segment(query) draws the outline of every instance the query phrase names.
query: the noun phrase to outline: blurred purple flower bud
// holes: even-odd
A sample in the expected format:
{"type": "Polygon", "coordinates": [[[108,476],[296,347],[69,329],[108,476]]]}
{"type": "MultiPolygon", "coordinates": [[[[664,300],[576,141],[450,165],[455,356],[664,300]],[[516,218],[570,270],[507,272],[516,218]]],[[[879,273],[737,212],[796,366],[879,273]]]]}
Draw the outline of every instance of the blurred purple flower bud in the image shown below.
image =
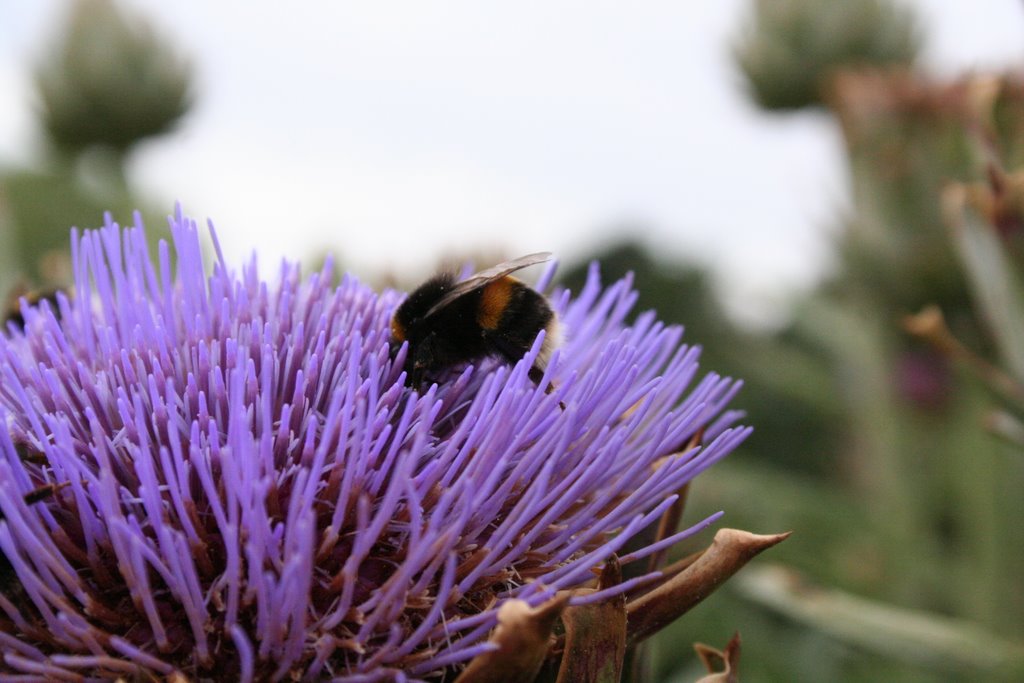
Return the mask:
{"type": "Polygon", "coordinates": [[[895,375],[898,391],[901,397],[922,410],[941,411],[948,403],[952,391],[949,361],[939,353],[928,350],[922,351],[916,350],[902,353],[897,359],[895,375]]]}

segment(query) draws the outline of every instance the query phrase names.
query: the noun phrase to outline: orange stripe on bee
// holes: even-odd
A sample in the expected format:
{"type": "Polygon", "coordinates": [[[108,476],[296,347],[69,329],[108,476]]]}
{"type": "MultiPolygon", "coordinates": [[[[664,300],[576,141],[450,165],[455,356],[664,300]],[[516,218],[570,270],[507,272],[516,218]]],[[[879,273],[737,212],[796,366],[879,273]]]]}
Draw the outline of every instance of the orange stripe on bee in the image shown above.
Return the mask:
{"type": "Polygon", "coordinates": [[[403,325],[396,318],[392,318],[390,328],[391,326],[391,336],[396,342],[401,343],[405,341],[406,337],[406,331],[403,325]]]}
{"type": "Polygon", "coordinates": [[[514,278],[507,276],[491,282],[482,289],[480,301],[477,313],[477,322],[483,329],[492,330],[497,328],[503,314],[511,300],[512,290],[518,281],[514,278]]]}

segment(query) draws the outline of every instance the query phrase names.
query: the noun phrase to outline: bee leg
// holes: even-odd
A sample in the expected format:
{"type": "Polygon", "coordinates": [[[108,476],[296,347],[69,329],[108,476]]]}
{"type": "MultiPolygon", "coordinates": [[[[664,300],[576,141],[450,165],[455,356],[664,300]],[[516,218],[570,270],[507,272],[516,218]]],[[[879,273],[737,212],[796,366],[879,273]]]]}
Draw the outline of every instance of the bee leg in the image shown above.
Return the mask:
{"type": "MultiPolygon", "coordinates": [[[[534,384],[539,386],[543,378],[543,370],[535,365],[530,368],[528,373],[528,377],[534,384]]],[[[549,383],[545,389],[545,393],[548,394],[552,393],[554,386],[549,383]]]]}
{"type": "Polygon", "coordinates": [[[47,462],[45,454],[35,451],[30,451],[28,447],[24,444],[15,444],[16,452],[21,460],[25,462],[29,462],[35,464],[43,464],[47,462]]]}
{"type": "Polygon", "coordinates": [[[406,385],[419,391],[426,380],[427,371],[436,367],[436,352],[435,354],[436,335],[432,333],[409,350],[405,364],[407,375],[406,385]]]}
{"type": "Polygon", "coordinates": [[[25,504],[33,504],[41,501],[54,495],[60,490],[70,485],[70,481],[58,484],[46,484],[35,489],[24,495],[25,504]]]}
{"type": "MultiPolygon", "coordinates": [[[[534,382],[534,384],[539,386],[543,378],[543,370],[534,364],[529,371],[528,376],[530,380],[534,382]]],[[[555,389],[554,383],[549,383],[545,388],[545,394],[548,395],[552,393],[555,389]]],[[[560,408],[564,411],[566,407],[563,401],[559,401],[560,408]]]]}
{"type": "MultiPolygon", "coordinates": [[[[23,495],[24,502],[28,505],[36,504],[53,496],[60,490],[70,485],[70,481],[59,484],[45,484],[23,495]]],[[[4,519],[3,513],[0,513],[0,519],[4,519]]]]}

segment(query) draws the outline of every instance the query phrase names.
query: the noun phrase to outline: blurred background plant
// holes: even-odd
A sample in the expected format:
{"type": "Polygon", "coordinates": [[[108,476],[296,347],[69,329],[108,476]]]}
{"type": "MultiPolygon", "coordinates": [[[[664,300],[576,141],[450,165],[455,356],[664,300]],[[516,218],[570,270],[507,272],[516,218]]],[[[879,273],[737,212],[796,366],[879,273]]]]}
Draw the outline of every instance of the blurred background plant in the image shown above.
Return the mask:
{"type": "Polygon", "coordinates": [[[70,226],[93,227],[106,210],[117,220],[129,223],[133,211],[140,210],[154,236],[166,237],[166,209],[152,210],[153,204],[131,183],[125,169],[132,151],[144,140],[170,132],[190,108],[190,67],[140,18],[127,16],[109,0],[79,0],[71,5],[63,33],[39,65],[35,74],[39,124],[44,136],[44,148],[30,167],[0,169],[0,289],[68,286],[71,271],[66,255],[70,226]]]}
{"type": "MultiPolygon", "coordinates": [[[[645,681],[692,681],[704,674],[697,657],[680,657],[680,643],[726,643],[736,629],[743,633],[742,681],[1024,680],[1024,426],[1024,175],[1024,77],[1019,72],[941,79],[915,65],[926,36],[907,6],[885,1],[755,0],[732,52],[752,100],[776,117],[812,107],[834,118],[842,130],[853,202],[828,226],[835,237],[836,269],[827,279],[791,303],[787,324],[776,330],[747,329],[724,314],[707,271],[627,238],[562,268],[562,284],[578,290],[588,261],[599,259],[606,280],[633,270],[641,297],[637,309],[655,308],[661,319],[686,325],[687,339],[705,344],[702,366],[747,380],[741,399],[757,432],[744,448],[700,478],[690,494],[688,518],[725,508],[730,526],[761,532],[796,530],[770,557],[776,566],[754,566],[652,641],[645,681]]],[[[40,118],[51,144],[35,166],[0,173],[1,285],[61,283],[67,270],[49,254],[64,252],[67,225],[96,225],[101,211],[151,206],[126,176],[126,158],[142,139],[170,131],[190,107],[189,67],[148,30],[121,17],[108,0],[81,0],[73,5],[68,31],[39,70],[40,118]]],[[[162,226],[161,211],[146,211],[150,230],[162,226]]]]}
{"type": "Polygon", "coordinates": [[[840,122],[848,158],[853,210],[835,225],[839,267],[825,282],[793,303],[791,323],[773,335],[744,332],[716,314],[698,270],[658,262],[651,254],[628,244],[596,256],[610,273],[637,271],[642,307],[657,308],[664,318],[685,323],[693,339],[706,340],[709,366],[746,378],[744,401],[759,437],[696,484],[691,499],[698,512],[723,506],[741,528],[792,528],[798,532],[772,556],[779,567],[753,566],[720,596],[678,622],[656,648],[657,680],[694,680],[698,669],[678,673],[675,644],[705,637],[723,643],[733,628],[744,634],[743,681],[1020,680],[1024,671],[1024,506],[1024,459],[982,425],[988,424],[1019,443],[1024,301],[1020,288],[1021,180],[993,162],[993,148],[1006,168],[1019,168],[1024,150],[1024,81],[1016,74],[938,81],[912,66],[922,40],[916,21],[904,6],[873,0],[839,3],[757,1],[734,53],[754,99],[769,112],[823,107],[840,122]],[[941,309],[951,332],[972,354],[972,362],[957,362],[951,348],[909,336],[899,321],[929,304],[941,309]],[[987,179],[990,185],[949,190],[943,221],[943,190],[952,180],[987,179]],[[1016,399],[1012,408],[993,410],[993,382],[1000,396],[1016,399]],[[987,363],[1006,368],[1005,381],[993,380],[987,363]],[[955,222],[954,240],[944,227],[955,222]]]}

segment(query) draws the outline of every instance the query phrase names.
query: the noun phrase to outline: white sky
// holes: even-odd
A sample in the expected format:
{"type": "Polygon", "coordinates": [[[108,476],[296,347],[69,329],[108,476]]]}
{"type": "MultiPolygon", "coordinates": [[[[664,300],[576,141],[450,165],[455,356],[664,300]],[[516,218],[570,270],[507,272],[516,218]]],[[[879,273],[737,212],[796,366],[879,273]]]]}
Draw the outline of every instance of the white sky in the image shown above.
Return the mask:
{"type": "MultiPolygon", "coordinates": [[[[123,6],[148,17],[196,63],[198,80],[196,107],[177,133],[146,146],[134,161],[139,188],[168,204],[180,199],[191,216],[213,218],[229,259],[238,261],[255,248],[266,265],[330,247],[359,274],[394,266],[421,271],[443,254],[496,245],[511,254],[547,249],[569,259],[591,252],[621,222],[648,226],[645,238],[667,252],[712,264],[735,309],[753,319],[777,310],[789,291],[812,282],[828,264],[828,226],[847,196],[841,145],[833,122],[824,115],[767,116],[746,102],[728,51],[749,6],[744,0],[642,2],[318,2],[121,0],[123,6]]],[[[1024,53],[1024,10],[1019,0],[912,0],[927,28],[926,64],[940,73],[1017,64],[1024,53]]],[[[34,142],[30,69],[58,28],[64,1],[0,2],[0,164],[30,158],[34,142]]]]}

